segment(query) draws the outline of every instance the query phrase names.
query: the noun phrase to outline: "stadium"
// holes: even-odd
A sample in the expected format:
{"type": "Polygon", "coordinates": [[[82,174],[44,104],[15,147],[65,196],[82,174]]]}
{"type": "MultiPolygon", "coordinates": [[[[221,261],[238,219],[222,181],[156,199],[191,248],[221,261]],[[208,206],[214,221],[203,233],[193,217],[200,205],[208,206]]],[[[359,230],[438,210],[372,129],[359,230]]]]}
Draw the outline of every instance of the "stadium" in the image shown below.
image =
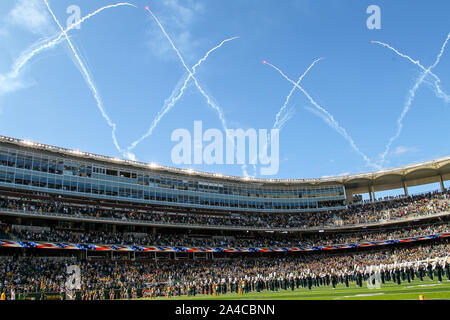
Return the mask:
{"type": "Polygon", "coordinates": [[[418,299],[419,295],[431,299],[450,299],[449,239],[450,193],[443,183],[450,179],[450,157],[369,173],[313,179],[266,179],[229,176],[174,168],[109,157],[1,136],[0,142],[0,289],[3,300],[16,300],[209,299],[418,299]],[[410,194],[408,188],[437,182],[441,189],[421,194],[410,194]],[[376,192],[401,188],[405,191],[401,196],[376,198],[376,192]],[[78,281],[76,275],[67,271],[70,266],[78,269],[78,281]],[[369,194],[369,199],[363,201],[361,194],[369,194]]]}
{"type": "Polygon", "coordinates": [[[216,1],[194,0],[5,0],[0,3],[0,307],[14,315],[40,308],[32,317],[48,314],[90,316],[97,311],[102,319],[119,311],[164,319],[177,319],[252,316],[283,320],[307,312],[335,317],[340,310],[346,317],[398,312],[400,317],[425,305],[437,305],[450,301],[450,164],[448,120],[450,116],[448,16],[450,1],[370,1],[254,0],[216,1]],[[363,314],[352,308],[363,306],[363,314]]]}

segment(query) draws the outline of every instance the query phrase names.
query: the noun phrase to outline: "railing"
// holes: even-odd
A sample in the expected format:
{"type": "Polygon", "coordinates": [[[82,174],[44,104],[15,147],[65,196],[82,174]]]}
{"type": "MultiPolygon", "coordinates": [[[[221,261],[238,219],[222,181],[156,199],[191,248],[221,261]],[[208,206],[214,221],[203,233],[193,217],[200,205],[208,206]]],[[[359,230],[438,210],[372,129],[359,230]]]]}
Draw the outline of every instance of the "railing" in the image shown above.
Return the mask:
{"type": "Polygon", "coordinates": [[[158,245],[154,246],[140,245],[112,244],[77,243],[67,242],[51,242],[23,240],[4,240],[0,239],[0,247],[15,248],[29,248],[61,250],[75,250],[98,251],[107,252],[105,251],[128,252],[143,252],[152,253],[157,252],[190,253],[249,253],[290,252],[307,252],[314,251],[348,249],[363,247],[371,247],[398,244],[437,239],[446,238],[450,237],[450,233],[443,233],[413,236],[412,237],[396,239],[392,237],[387,237],[387,239],[370,241],[370,240],[359,241],[354,243],[338,244],[317,244],[314,246],[265,247],[260,246],[248,247],[234,247],[226,246],[222,247],[214,246],[190,247],[182,246],[170,246],[158,245]]]}

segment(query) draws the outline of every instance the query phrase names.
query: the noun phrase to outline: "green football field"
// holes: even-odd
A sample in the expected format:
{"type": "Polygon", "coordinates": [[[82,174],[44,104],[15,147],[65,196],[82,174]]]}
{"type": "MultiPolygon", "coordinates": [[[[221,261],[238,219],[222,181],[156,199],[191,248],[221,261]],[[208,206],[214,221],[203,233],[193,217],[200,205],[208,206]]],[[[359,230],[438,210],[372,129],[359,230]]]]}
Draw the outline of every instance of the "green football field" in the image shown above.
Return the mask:
{"type": "Polygon", "coordinates": [[[232,300],[260,300],[269,299],[292,300],[419,300],[419,295],[424,295],[425,300],[440,299],[446,299],[450,300],[450,281],[445,280],[441,283],[436,281],[426,280],[422,282],[416,281],[402,283],[401,285],[391,283],[382,284],[380,289],[368,289],[367,286],[360,288],[353,284],[348,288],[343,285],[338,285],[335,290],[330,287],[314,287],[310,290],[301,288],[297,290],[280,290],[277,292],[266,291],[259,293],[252,293],[240,295],[236,294],[232,294],[213,296],[206,295],[186,296],[166,298],[159,298],[157,299],[184,300],[219,300],[223,299],[232,300]]]}

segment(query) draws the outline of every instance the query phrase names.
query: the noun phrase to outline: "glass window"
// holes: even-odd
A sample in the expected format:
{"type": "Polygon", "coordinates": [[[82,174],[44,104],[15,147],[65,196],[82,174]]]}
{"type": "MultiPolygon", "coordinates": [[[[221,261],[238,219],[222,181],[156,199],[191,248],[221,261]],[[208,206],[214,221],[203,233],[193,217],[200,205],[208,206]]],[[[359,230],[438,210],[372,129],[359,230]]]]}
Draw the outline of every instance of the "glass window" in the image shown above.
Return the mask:
{"type": "Polygon", "coordinates": [[[105,185],[103,184],[99,184],[98,187],[98,194],[100,195],[104,195],[105,193],[105,185]]]}
{"type": "Polygon", "coordinates": [[[56,166],[56,174],[62,175],[64,170],[64,162],[62,160],[58,160],[56,166]]]}
{"type": "Polygon", "coordinates": [[[36,171],[40,171],[41,167],[41,158],[35,156],[33,159],[33,170],[36,171]]]}
{"type": "Polygon", "coordinates": [[[92,167],[87,165],[80,165],[78,175],[82,177],[91,177],[92,175],[92,167]]]}
{"type": "Polygon", "coordinates": [[[47,172],[54,174],[56,173],[57,161],[55,160],[50,159],[49,162],[49,171],[47,172]]]}
{"type": "Polygon", "coordinates": [[[25,157],[21,155],[18,155],[17,158],[16,164],[17,168],[23,169],[24,167],[25,169],[25,157]]]}
{"type": "Polygon", "coordinates": [[[25,185],[31,185],[31,175],[29,174],[24,174],[24,178],[23,183],[25,185]]]}
{"type": "Polygon", "coordinates": [[[9,165],[8,164],[8,152],[6,151],[0,151],[0,165],[5,166],[9,165]]]}
{"type": "Polygon", "coordinates": [[[66,161],[64,164],[64,169],[63,174],[69,176],[77,176],[78,174],[78,168],[77,164],[69,162],[66,161]]]}
{"type": "Polygon", "coordinates": [[[106,170],[106,175],[115,176],[119,175],[118,174],[118,171],[117,170],[107,169],[106,170]]]}
{"type": "Polygon", "coordinates": [[[13,183],[14,181],[14,172],[7,172],[6,176],[6,180],[5,182],[9,183],[13,183]]]}
{"type": "Polygon", "coordinates": [[[52,189],[56,189],[55,180],[55,178],[53,177],[49,177],[48,180],[48,187],[52,189]]]}
{"type": "Polygon", "coordinates": [[[40,171],[43,172],[48,172],[48,159],[46,158],[42,158],[41,161],[40,171]]]}
{"type": "Polygon", "coordinates": [[[10,152],[8,156],[8,166],[11,167],[15,167],[16,165],[16,159],[17,155],[16,152],[10,152]]]}
{"type": "Polygon", "coordinates": [[[40,181],[40,177],[37,175],[33,175],[32,178],[32,184],[34,187],[38,187],[40,186],[39,181],[40,181]]]}
{"type": "Polygon", "coordinates": [[[26,157],[25,155],[24,162],[24,168],[28,170],[32,170],[32,165],[33,159],[31,155],[27,155],[26,157]]]}
{"type": "Polygon", "coordinates": [[[18,184],[22,185],[23,183],[23,173],[21,172],[16,172],[15,177],[15,183],[18,184]]]}

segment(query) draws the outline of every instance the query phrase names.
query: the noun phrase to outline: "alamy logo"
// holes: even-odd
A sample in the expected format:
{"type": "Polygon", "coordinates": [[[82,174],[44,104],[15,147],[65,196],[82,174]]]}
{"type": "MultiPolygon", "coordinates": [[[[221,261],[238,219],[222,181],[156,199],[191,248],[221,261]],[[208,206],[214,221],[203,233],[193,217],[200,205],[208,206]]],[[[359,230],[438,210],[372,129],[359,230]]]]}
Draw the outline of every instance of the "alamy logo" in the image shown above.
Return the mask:
{"type": "Polygon", "coordinates": [[[81,29],[81,24],[79,24],[79,23],[81,19],[81,10],[79,6],[75,5],[71,5],[67,8],[66,13],[71,15],[67,18],[66,24],[67,28],[69,28],[73,25],[76,25],[72,28],[75,29],[81,29]]]}
{"type": "Polygon", "coordinates": [[[75,290],[80,290],[81,288],[81,274],[80,267],[76,265],[69,265],[71,266],[67,266],[67,270],[66,272],[68,275],[66,282],[66,289],[70,291],[75,290]]]}
{"type": "Polygon", "coordinates": [[[375,5],[371,5],[367,8],[366,12],[367,14],[371,14],[368,18],[366,22],[367,28],[371,30],[375,29],[380,30],[381,28],[381,10],[379,6],[375,5]]]}
{"type": "Polygon", "coordinates": [[[380,289],[381,287],[381,275],[380,271],[376,271],[374,274],[370,275],[370,276],[367,281],[367,285],[368,289],[380,289]]]}
{"type": "Polygon", "coordinates": [[[171,137],[171,141],[179,142],[172,148],[171,157],[172,162],[176,165],[184,164],[186,165],[195,164],[199,165],[204,164],[210,165],[215,164],[220,165],[224,164],[231,165],[235,164],[244,165],[248,164],[253,165],[260,164],[260,175],[274,175],[278,173],[279,167],[279,129],[271,129],[269,134],[267,129],[227,129],[225,134],[220,130],[212,128],[203,132],[203,128],[202,121],[194,121],[194,125],[193,140],[190,130],[180,128],[173,131],[171,137]]]}

